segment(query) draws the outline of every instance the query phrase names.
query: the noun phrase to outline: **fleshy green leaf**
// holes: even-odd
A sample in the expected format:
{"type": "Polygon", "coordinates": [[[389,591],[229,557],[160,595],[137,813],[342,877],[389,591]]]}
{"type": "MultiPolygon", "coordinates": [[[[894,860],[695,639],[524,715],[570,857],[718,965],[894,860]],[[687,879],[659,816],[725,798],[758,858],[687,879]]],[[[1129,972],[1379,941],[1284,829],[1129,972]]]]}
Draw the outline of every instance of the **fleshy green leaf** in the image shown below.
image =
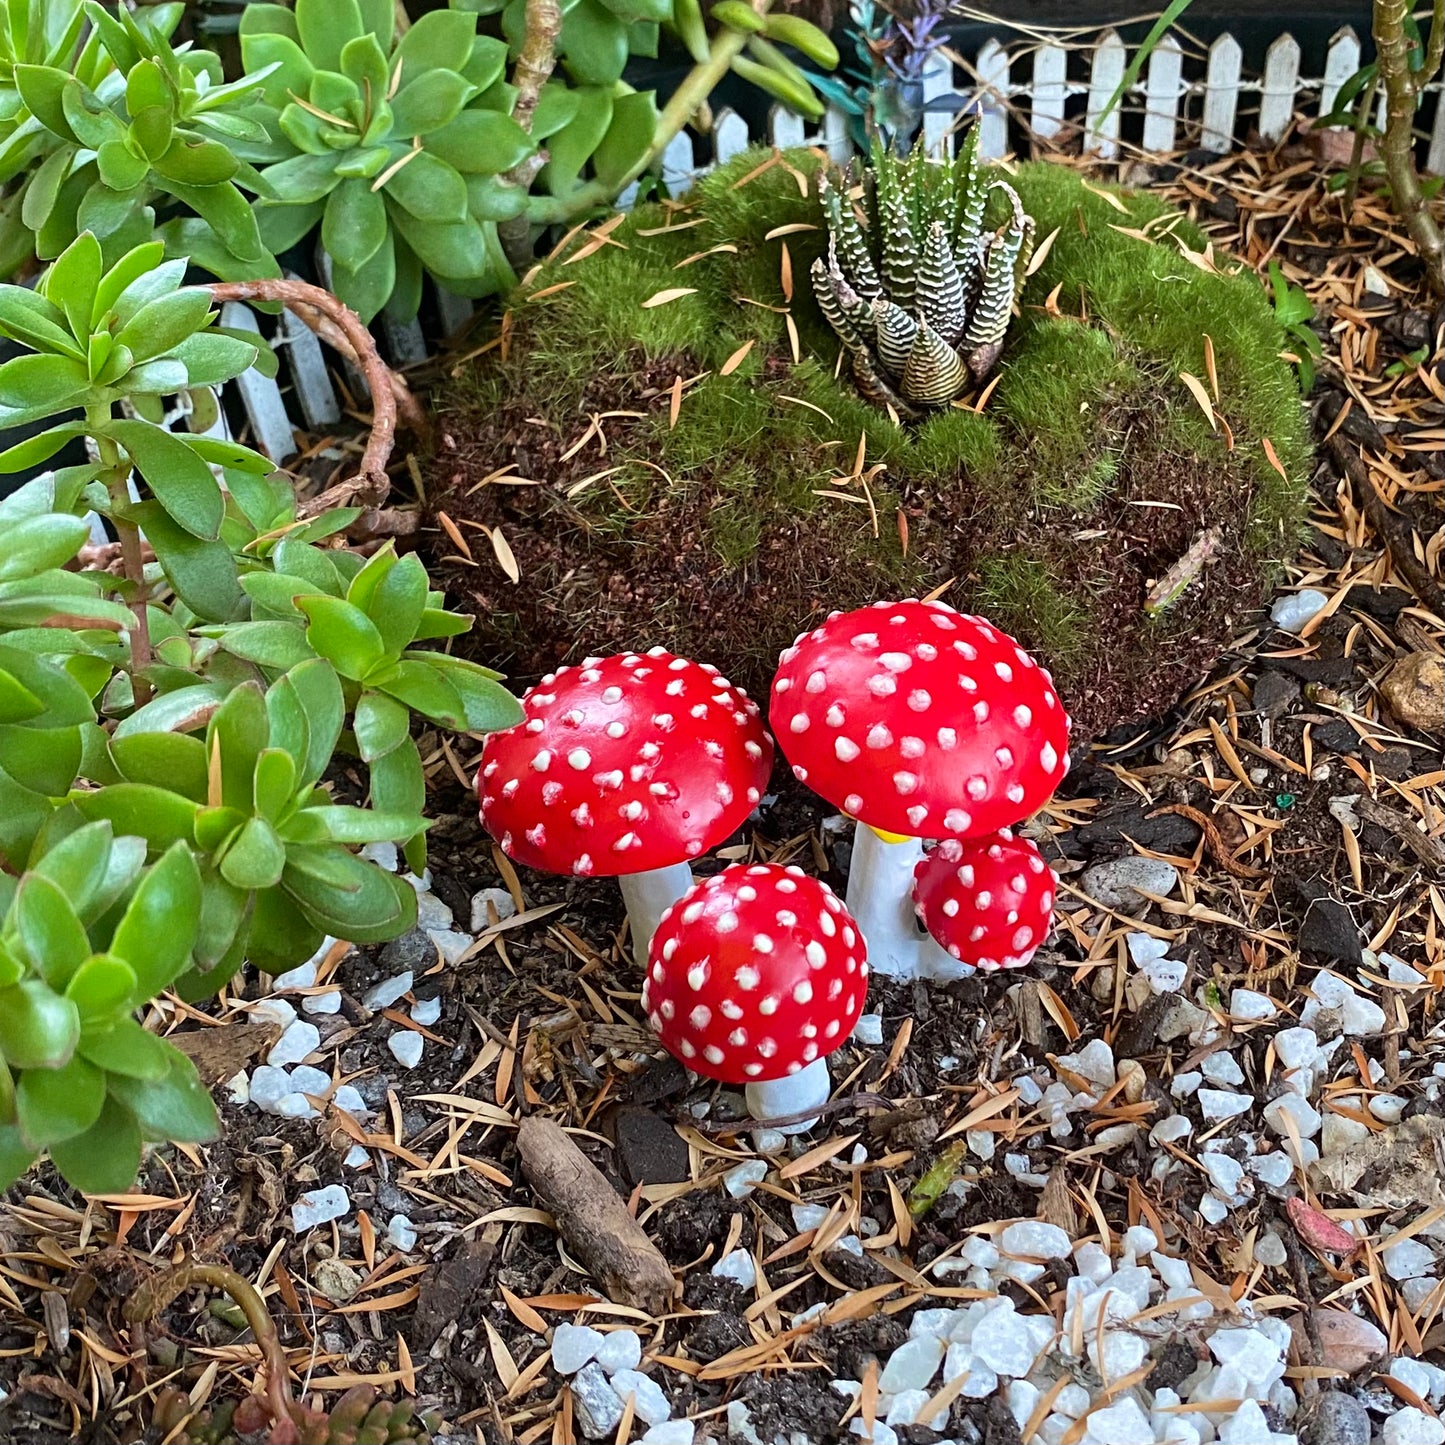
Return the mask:
{"type": "Polygon", "coordinates": [[[370,260],[386,241],[388,226],[385,202],[366,180],[348,179],[341,181],[331,193],[327,201],[322,224],[322,244],[335,262],[349,270],[358,270],[370,260]]]}
{"type": "Polygon", "coordinates": [[[381,634],[369,617],[358,608],[343,600],[327,597],[301,597],[295,603],[308,618],[307,640],[318,654],[328,660],[343,677],[358,681],[364,680],[370,670],[384,660],[386,649],[381,634]]]}
{"type": "Polygon", "coordinates": [[[427,137],[427,150],[462,173],[493,175],[507,172],[535,151],[535,142],[510,116],[494,110],[472,109],[463,112],[427,137]]]}
{"type": "Polygon", "coordinates": [[[362,692],[356,704],[354,718],[354,730],[359,750],[364,761],[373,763],[397,747],[407,738],[409,730],[409,713],[406,707],[383,694],[373,691],[362,692]]]}
{"type": "Polygon", "coordinates": [[[189,446],[160,427],[139,420],[114,420],[108,424],[107,432],[124,447],[166,513],[185,531],[202,540],[214,540],[219,537],[225,504],[218,484],[210,469],[189,446]]]}
{"type": "Polygon", "coordinates": [[[197,804],[164,788],[140,784],[120,783],[89,792],[78,792],[72,798],[73,804],[86,819],[107,819],[117,834],[130,834],[145,839],[152,851],[161,852],[178,841],[191,838],[197,811],[197,804]]]}
{"type": "Polygon", "coordinates": [[[201,899],[199,873],[188,845],[178,842],[149,870],[134,893],[112,937],[110,953],[133,967],[137,980],[133,997],[136,1006],[149,1001],[162,991],[186,966],[194,939],[201,899]]]}
{"type": "Polygon", "coordinates": [[[73,1002],[51,989],[41,980],[32,978],[0,991],[0,1053],[14,1069],[52,1070],[64,1065],[73,1054],[80,1035],[79,1013],[73,1002]]]}
{"type": "Polygon", "coordinates": [[[94,1124],[75,1137],[52,1144],[50,1150],[53,1163],[70,1185],[84,1194],[112,1194],[128,1191],[136,1179],[142,1151],[141,1134],[133,1112],[117,1098],[107,1097],[94,1124]]]}
{"type": "Polygon", "coordinates": [[[203,1143],[215,1138],[220,1129],[213,1099],[202,1084],[192,1062],[176,1050],[170,1068],[163,1080],[141,1080],[112,1074],[109,1079],[110,1093],[132,1111],[144,1139],[184,1143],[203,1143]]]}
{"type": "Polygon", "coordinates": [[[55,1069],[39,1068],[28,1069],[21,1075],[17,1088],[17,1114],[21,1132],[30,1144],[38,1148],[46,1148],[82,1134],[92,1126],[100,1116],[106,1097],[105,1075],[90,1062],[73,1056],[64,1066],[55,1069]]]}
{"type": "Polygon", "coordinates": [[[88,1023],[113,1019],[133,995],[137,981],[134,970],[125,962],[105,954],[94,954],[83,963],[66,986],[66,996],[75,1003],[80,1014],[83,1031],[88,1023]]]}
{"type": "Polygon", "coordinates": [[[37,872],[22,878],[10,911],[10,922],[31,965],[54,990],[63,991],[75,972],[92,952],[86,932],[65,894],[49,879],[37,872]]]}

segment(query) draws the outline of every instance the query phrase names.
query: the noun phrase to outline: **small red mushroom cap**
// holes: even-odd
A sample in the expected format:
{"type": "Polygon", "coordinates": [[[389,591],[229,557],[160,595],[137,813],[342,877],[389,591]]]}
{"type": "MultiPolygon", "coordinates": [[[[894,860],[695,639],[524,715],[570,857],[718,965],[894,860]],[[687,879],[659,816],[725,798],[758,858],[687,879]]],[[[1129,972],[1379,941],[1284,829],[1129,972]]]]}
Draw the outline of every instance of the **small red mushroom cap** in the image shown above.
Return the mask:
{"type": "Polygon", "coordinates": [[[985,971],[1025,966],[1050,933],[1056,890],[1056,878],[1033,843],[1004,829],[992,835],[964,840],[944,839],[916,865],[913,892],[916,912],[934,939],[954,958],[985,971]]]}
{"type": "Polygon", "coordinates": [[[768,1081],[797,1073],[847,1040],[863,1009],[867,983],[866,943],[849,913],[827,885],[796,868],[771,864],[737,865],[698,883],[664,913],[652,941],[641,1005],[664,1046],[694,1072],[731,1084],[768,1081]]]}
{"type": "Polygon", "coordinates": [[[557,669],[523,697],[524,722],[486,737],[477,782],[482,823],[511,858],[537,869],[580,876],[633,874],[674,865],[699,856],[734,831],[759,802],[771,769],[773,749],[756,704],[709,665],[689,661],[657,648],[645,654],[626,653],[557,669]]]}
{"type": "Polygon", "coordinates": [[[835,614],[784,652],[772,688],[770,718],[775,736],[799,780],[855,818],[880,830],[912,837],[969,836],[986,833],[1026,818],[1049,798],[1068,769],[1069,722],[1049,675],[1016,642],[981,618],[957,612],[941,603],[906,600],[835,614]]]}

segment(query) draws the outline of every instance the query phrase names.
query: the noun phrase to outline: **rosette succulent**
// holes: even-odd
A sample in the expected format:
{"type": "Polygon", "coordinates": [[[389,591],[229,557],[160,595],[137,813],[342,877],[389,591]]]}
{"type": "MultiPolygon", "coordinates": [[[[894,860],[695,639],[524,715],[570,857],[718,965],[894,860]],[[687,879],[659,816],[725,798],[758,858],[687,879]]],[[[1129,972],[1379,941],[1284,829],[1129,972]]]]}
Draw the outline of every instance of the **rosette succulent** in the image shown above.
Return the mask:
{"type": "Polygon", "coordinates": [[[855,215],[848,176],[841,186],[820,181],[829,230],[828,252],[813,263],[810,276],[821,311],[848,351],[855,380],[865,397],[910,418],[923,409],[944,406],[987,375],[997,360],[1032,250],[1035,227],[1012,187],[981,169],[974,129],[952,163],[930,164],[922,142],[902,161],[875,146],[862,191],[867,231],[855,215]],[[1008,204],[1007,216],[995,230],[985,225],[991,195],[996,191],[1008,204]]]}

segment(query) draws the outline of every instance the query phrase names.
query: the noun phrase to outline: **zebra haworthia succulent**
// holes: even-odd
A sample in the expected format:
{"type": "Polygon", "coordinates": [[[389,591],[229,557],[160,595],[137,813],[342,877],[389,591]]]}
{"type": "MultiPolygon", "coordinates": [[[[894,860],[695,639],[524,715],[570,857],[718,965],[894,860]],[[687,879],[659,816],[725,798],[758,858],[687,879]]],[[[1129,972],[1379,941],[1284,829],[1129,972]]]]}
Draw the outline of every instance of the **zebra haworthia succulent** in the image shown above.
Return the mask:
{"type": "Polygon", "coordinates": [[[986,173],[980,165],[974,129],[953,162],[929,163],[921,140],[904,161],[876,147],[861,192],[867,232],[852,203],[852,178],[845,173],[841,186],[820,175],[820,192],[830,230],[827,256],[814,261],[810,276],[821,311],[849,352],[855,380],[865,397],[910,418],[927,408],[944,406],[987,375],[997,359],[1032,251],[1035,227],[1011,185],[986,173]],[[996,230],[984,228],[988,200],[996,190],[1009,202],[1010,214],[996,230]]]}

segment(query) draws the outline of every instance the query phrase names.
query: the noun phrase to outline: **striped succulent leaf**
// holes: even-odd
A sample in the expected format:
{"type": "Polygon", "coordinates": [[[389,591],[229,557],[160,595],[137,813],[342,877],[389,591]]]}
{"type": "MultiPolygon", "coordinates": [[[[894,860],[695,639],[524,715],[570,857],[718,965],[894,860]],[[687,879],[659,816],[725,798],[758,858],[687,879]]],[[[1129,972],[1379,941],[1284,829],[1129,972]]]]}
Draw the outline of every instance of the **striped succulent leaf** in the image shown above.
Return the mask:
{"type": "Polygon", "coordinates": [[[876,146],[861,188],[861,207],[854,207],[852,176],[839,183],[822,176],[820,190],[829,232],[828,252],[813,263],[810,277],[821,311],[850,354],[855,381],[865,396],[908,417],[945,405],[985,377],[996,362],[1032,252],[1035,227],[1012,187],[984,171],[978,158],[976,131],[970,131],[952,163],[930,163],[921,142],[903,161],[876,146]],[[996,230],[984,227],[990,195],[997,190],[1008,203],[1010,214],[996,230]]]}

